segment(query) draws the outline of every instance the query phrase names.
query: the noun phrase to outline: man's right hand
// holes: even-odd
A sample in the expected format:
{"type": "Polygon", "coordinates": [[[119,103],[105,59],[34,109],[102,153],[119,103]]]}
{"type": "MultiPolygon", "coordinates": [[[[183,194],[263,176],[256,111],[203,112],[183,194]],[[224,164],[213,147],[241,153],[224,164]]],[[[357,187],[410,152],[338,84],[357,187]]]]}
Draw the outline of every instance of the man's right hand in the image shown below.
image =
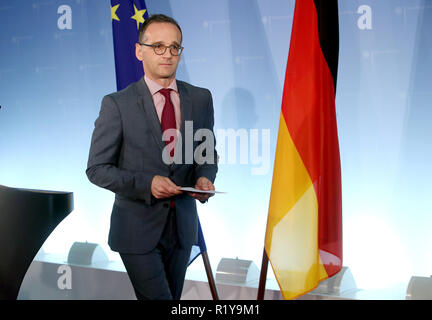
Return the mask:
{"type": "Polygon", "coordinates": [[[175,185],[169,178],[163,176],[155,175],[152,180],[151,188],[151,192],[154,197],[158,199],[167,198],[177,195],[182,193],[183,192],[179,189],[182,187],[175,185]]]}

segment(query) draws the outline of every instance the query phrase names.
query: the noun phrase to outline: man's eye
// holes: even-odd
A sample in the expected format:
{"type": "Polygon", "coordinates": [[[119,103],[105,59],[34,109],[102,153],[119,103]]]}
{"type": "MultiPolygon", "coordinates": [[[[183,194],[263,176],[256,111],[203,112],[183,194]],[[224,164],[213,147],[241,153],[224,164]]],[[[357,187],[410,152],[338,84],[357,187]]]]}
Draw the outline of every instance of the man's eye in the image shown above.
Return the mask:
{"type": "Polygon", "coordinates": [[[159,49],[163,46],[160,44],[154,44],[153,47],[157,49],[159,49]]]}
{"type": "Polygon", "coordinates": [[[175,50],[179,50],[180,48],[180,46],[176,45],[172,45],[171,47],[175,50]]]}

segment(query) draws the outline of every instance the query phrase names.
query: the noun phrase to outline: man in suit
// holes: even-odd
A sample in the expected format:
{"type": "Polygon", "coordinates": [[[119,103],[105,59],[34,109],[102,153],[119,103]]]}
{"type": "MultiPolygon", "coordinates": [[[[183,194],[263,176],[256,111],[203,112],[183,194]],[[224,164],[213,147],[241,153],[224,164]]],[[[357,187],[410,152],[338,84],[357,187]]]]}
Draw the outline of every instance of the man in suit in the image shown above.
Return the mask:
{"type": "Polygon", "coordinates": [[[175,79],[177,67],[181,56],[182,31],[176,21],[164,15],[153,15],[142,24],[136,50],[136,57],[142,62],[145,76],[121,91],[107,95],[103,99],[99,116],[95,121],[86,173],[91,182],[115,193],[108,243],[113,251],[119,252],[133,286],[138,299],[180,299],[192,245],[197,242],[197,212],[195,198],[204,203],[210,195],[205,193],[187,193],[180,190],[181,186],[191,186],[203,190],[214,190],[213,184],[217,170],[217,156],[213,132],[214,114],[210,91],[175,79]]]}

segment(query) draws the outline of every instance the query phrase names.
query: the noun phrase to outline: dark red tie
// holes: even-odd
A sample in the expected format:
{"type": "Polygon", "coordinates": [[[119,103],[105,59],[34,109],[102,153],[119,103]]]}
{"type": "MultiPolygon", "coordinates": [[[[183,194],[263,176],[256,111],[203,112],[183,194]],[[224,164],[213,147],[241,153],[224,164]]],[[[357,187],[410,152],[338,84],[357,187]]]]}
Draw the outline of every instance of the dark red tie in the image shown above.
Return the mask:
{"type": "MultiPolygon", "coordinates": [[[[165,98],[165,104],[162,112],[161,121],[162,133],[169,129],[176,129],[176,123],[174,107],[171,100],[170,93],[171,89],[162,89],[159,91],[165,98]]],[[[170,146],[170,156],[173,157],[174,155],[174,144],[170,146]]],[[[171,136],[168,142],[167,140],[166,143],[167,145],[173,141],[175,136],[171,136]]]]}
{"type": "MultiPolygon", "coordinates": [[[[162,89],[158,91],[165,97],[165,104],[162,113],[161,119],[161,123],[162,133],[169,129],[176,129],[176,123],[174,107],[171,100],[170,93],[171,89],[162,89]]],[[[170,156],[173,157],[174,155],[174,149],[175,145],[173,144],[169,147],[171,148],[170,152],[170,156]]],[[[170,200],[170,207],[173,208],[176,206],[174,200],[170,200]]],[[[174,137],[172,136],[166,143],[167,145],[173,141],[174,137]]]]}

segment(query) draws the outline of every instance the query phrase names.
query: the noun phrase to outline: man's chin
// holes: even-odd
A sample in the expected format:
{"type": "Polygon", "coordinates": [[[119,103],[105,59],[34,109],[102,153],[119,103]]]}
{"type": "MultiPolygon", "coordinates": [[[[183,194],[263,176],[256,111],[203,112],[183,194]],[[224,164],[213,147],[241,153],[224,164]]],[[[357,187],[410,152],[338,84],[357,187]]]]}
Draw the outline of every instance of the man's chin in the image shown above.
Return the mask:
{"type": "Polygon", "coordinates": [[[174,74],[172,73],[160,73],[159,76],[160,78],[165,79],[174,79],[175,77],[175,72],[174,74]]]}

